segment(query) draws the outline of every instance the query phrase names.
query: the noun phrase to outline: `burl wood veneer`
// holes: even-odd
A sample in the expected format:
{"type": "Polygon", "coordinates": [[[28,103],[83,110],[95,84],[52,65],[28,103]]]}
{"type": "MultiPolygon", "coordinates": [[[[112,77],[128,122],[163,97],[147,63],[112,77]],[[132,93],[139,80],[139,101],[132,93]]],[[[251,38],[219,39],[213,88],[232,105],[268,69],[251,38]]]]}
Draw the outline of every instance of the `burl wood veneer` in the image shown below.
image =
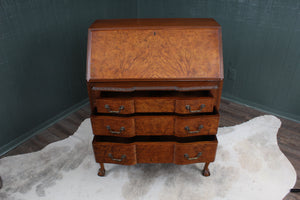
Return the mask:
{"type": "Polygon", "coordinates": [[[96,20],[90,27],[88,33],[87,76],[87,82],[91,108],[91,121],[94,135],[93,146],[96,161],[101,164],[98,175],[105,176],[104,163],[112,163],[126,165],[132,165],[138,163],[163,163],[190,164],[200,162],[206,163],[203,172],[204,177],[210,175],[208,167],[209,163],[214,161],[218,143],[216,137],[219,120],[218,113],[223,81],[223,68],[221,30],[220,26],[214,19],[115,19],[111,20],[96,20]]]}

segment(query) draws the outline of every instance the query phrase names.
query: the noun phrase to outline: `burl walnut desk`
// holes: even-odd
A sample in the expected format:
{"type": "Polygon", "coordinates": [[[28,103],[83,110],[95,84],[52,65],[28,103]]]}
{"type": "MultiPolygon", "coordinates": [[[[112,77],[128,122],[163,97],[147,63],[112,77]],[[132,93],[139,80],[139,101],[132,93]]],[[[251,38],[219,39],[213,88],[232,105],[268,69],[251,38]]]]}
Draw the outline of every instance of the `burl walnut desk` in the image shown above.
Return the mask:
{"type": "Polygon", "coordinates": [[[223,68],[221,30],[220,26],[214,19],[123,19],[97,20],[90,26],[88,33],[87,76],[88,90],[92,114],[91,120],[94,138],[92,143],[96,160],[101,166],[98,175],[105,176],[104,163],[112,163],[124,165],[133,165],[137,163],[164,163],[187,164],[204,162],[203,176],[209,176],[209,163],[214,161],[218,142],[216,136],[219,120],[219,106],[223,81],[223,68]]]}

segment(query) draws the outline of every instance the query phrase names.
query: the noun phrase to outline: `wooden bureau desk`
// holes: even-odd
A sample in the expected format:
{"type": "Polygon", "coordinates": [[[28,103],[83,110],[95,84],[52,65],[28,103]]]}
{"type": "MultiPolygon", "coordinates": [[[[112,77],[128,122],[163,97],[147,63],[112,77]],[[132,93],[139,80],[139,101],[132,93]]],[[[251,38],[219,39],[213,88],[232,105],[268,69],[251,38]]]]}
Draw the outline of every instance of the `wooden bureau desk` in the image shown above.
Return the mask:
{"type": "Polygon", "coordinates": [[[96,20],[90,27],[88,33],[87,74],[87,82],[91,108],[91,122],[94,135],[93,146],[96,161],[101,165],[98,175],[102,176],[105,174],[104,163],[112,163],[126,165],[132,165],[138,163],[164,163],[189,164],[201,162],[205,163],[203,171],[204,176],[210,176],[208,168],[209,163],[214,161],[218,142],[216,137],[219,120],[219,106],[223,81],[223,69],[221,27],[214,19],[112,19],[110,20],[96,20]]]}

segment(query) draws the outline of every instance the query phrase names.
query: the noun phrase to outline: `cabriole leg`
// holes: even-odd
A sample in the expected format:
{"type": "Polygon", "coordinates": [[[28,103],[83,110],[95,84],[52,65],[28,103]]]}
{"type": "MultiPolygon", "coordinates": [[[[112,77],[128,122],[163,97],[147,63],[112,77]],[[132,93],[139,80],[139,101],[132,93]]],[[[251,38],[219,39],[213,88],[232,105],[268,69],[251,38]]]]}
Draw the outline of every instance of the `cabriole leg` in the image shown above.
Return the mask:
{"type": "Polygon", "coordinates": [[[204,168],[202,172],[203,176],[210,176],[210,172],[208,168],[209,164],[210,164],[210,162],[206,162],[204,168]]]}
{"type": "Polygon", "coordinates": [[[100,163],[100,168],[98,172],[98,176],[105,176],[105,172],[104,163],[100,163]]]}

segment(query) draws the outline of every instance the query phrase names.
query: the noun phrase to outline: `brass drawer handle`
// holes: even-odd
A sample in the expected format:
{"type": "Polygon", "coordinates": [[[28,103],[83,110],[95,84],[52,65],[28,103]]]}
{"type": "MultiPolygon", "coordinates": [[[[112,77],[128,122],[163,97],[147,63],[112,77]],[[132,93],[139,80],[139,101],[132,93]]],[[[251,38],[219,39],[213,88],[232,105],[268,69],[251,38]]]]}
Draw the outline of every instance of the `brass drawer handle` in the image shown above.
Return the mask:
{"type": "Polygon", "coordinates": [[[109,153],[108,156],[114,161],[120,162],[124,160],[126,157],[126,155],[122,155],[120,159],[114,158],[113,157],[111,153],[109,153]]]}
{"type": "Polygon", "coordinates": [[[121,134],[124,130],[125,132],[125,128],[123,127],[120,128],[120,131],[112,131],[110,126],[108,124],[106,127],[109,132],[113,134],[121,134]]]}
{"type": "Polygon", "coordinates": [[[110,106],[107,104],[105,104],[105,110],[106,108],[108,112],[113,113],[120,113],[122,109],[123,111],[124,107],[123,105],[120,106],[118,111],[111,111],[110,106]]]}
{"type": "Polygon", "coordinates": [[[201,132],[200,131],[203,127],[203,125],[201,125],[197,128],[199,129],[195,131],[190,131],[189,126],[187,126],[184,128],[187,132],[188,133],[192,134],[197,133],[201,132]]]}
{"type": "Polygon", "coordinates": [[[190,105],[186,105],[185,108],[191,113],[197,113],[202,111],[205,106],[205,104],[201,104],[200,107],[200,109],[198,110],[193,110],[192,112],[191,107],[190,105]]]}
{"type": "Polygon", "coordinates": [[[199,158],[202,154],[202,152],[199,152],[196,157],[194,157],[190,158],[188,154],[184,154],[184,157],[188,160],[195,160],[199,158]]]}

